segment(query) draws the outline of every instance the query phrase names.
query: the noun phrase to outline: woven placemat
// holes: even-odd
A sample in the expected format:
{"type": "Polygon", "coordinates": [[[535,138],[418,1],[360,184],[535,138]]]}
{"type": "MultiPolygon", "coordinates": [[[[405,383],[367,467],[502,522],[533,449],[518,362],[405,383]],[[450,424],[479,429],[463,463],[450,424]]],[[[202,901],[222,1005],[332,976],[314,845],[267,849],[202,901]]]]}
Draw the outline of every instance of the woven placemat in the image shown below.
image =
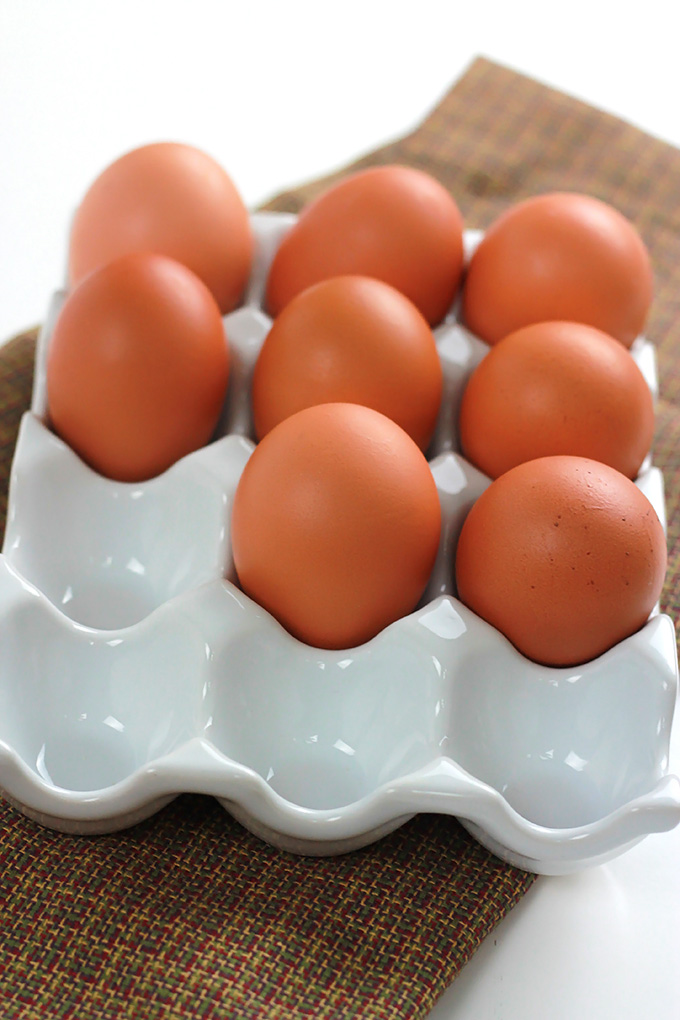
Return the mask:
{"type": "MultiPolygon", "coordinates": [[[[422,815],[370,848],[335,859],[307,859],[285,855],[250,836],[210,798],[182,796],[149,821],[124,833],[98,838],[67,837],[40,828],[0,803],[0,1017],[4,1020],[199,1020],[353,1020],[397,1020],[423,1017],[483,939],[529,887],[534,877],[512,869],[478,846],[452,818],[422,815]]],[[[650,248],[657,272],[657,297],[649,333],[658,343],[662,390],[655,460],[666,474],[671,556],[663,607],[675,616],[680,598],[680,462],[678,394],[680,258],[680,154],[619,121],[487,61],[478,59],[418,130],[338,173],[377,163],[401,162],[420,167],[440,178],[453,192],[469,225],[483,226],[511,202],[542,190],[583,190],[614,203],[638,225],[650,248]]],[[[0,349],[0,490],[3,499],[19,416],[29,403],[35,335],[32,331],[0,349]]],[[[278,196],[268,208],[296,210],[333,178],[278,196]]]]}

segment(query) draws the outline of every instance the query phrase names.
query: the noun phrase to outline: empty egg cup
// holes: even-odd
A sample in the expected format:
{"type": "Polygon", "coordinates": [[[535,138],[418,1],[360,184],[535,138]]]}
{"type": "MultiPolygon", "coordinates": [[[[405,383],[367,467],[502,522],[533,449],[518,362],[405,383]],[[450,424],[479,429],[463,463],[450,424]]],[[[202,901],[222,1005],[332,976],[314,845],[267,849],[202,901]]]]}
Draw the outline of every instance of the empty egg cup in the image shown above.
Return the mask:
{"type": "MultiPolygon", "coordinates": [[[[429,459],[443,509],[440,549],[425,593],[417,609],[360,647],[337,651],[315,649],[296,640],[236,586],[228,529],[237,481],[255,444],[249,394],[252,369],[271,322],[262,309],[264,285],[273,253],[294,216],[256,213],[257,256],[244,306],[224,318],[232,357],[229,391],[214,440],[149,482],[124,484],[103,478],[86,466],[47,426],[45,363],[50,335],[64,295],[56,294],[39,339],[32,409],[23,417],[12,470],[6,535],[0,563],[0,787],[7,800],[43,825],[78,834],[116,831],[151,815],[182,791],[213,795],[249,830],[282,849],[305,854],[334,855],[371,843],[422,811],[454,814],[480,842],[514,865],[547,875],[571,872],[618,855],[649,833],[669,830],[680,821],[680,782],[668,773],[670,736],[677,686],[676,644],[672,621],[656,612],[643,629],[584,666],[559,669],[528,662],[503,636],[455,599],[453,564],[457,539],[467,512],[491,481],[457,453],[457,413],[466,380],[489,348],[457,322],[456,310],[434,331],[444,373],[444,397],[429,459]]],[[[648,457],[637,481],[664,521],[663,479],[648,457]]],[[[653,347],[641,337],[631,351],[654,393],[657,387],[653,347]]],[[[467,233],[468,256],[480,235],[467,233]]]]}

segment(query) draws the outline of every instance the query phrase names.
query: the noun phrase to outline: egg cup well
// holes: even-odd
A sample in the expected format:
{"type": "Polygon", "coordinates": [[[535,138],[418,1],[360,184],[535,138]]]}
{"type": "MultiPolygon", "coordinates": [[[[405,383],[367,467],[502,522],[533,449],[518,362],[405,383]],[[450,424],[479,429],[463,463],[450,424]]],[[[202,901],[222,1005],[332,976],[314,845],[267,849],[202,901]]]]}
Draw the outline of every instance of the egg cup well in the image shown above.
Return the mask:
{"type": "MultiPolygon", "coordinates": [[[[230,511],[238,479],[254,446],[249,390],[253,365],[271,322],[261,309],[264,284],[272,255],[294,216],[255,214],[257,256],[245,304],[224,319],[232,356],[229,391],[214,440],[147,483],[118,483],[93,473],[47,426],[45,363],[49,338],[64,295],[55,295],[39,340],[32,407],[22,420],[11,476],[7,530],[0,562],[0,790],[20,811],[47,826],[76,834],[116,831],[149,816],[181,792],[209,793],[253,833],[284,849],[307,854],[338,854],[368,844],[422,811],[451,813],[498,856],[528,870],[548,874],[568,873],[618,855],[649,833],[668,830],[680,822],[680,782],[668,773],[670,736],[677,688],[676,642],[672,621],[656,612],[640,631],[584,666],[560,669],[530,663],[503,636],[456,600],[453,567],[457,538],[466,514],[490,481],[457,453],[456,422],[465,382],[488,348],[450,316],[434,330],[445,379],[441,414],[428,457],[442,505],[442,533],[438,558],[419,607],[360,647],[338,651],[315,649],[296,640],[236,586],[229,537],[230,511]]],[[[648,458],[637,481],[664,521],[663,480],[648,458]]],[[[641,337],[631,351],[653,391],[657,388],[653,347],[641,337]]],[[[468,254],[479,237],[466,233],[468,254]]]]}

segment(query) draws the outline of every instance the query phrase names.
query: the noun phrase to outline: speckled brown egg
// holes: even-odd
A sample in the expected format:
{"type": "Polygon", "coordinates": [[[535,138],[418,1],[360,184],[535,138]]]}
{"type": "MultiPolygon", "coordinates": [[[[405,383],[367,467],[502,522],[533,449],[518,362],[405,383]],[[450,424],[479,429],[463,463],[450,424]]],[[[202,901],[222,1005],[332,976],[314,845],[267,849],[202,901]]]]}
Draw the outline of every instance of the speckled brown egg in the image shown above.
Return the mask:
{"type": "Polygon", "coordinates": [[[534,460],[515,467],[492,483],[474,505],[463,526],[456,553],[456,580],[460,599],[481,617],[498,629],[528,658],[553,666],[568,666],[590,661],[643,626],[660,596],[666,567],[666,546],[663,528],[651,504],[631,480],[606,465],[585,458],[557,456],[534,460]]]}

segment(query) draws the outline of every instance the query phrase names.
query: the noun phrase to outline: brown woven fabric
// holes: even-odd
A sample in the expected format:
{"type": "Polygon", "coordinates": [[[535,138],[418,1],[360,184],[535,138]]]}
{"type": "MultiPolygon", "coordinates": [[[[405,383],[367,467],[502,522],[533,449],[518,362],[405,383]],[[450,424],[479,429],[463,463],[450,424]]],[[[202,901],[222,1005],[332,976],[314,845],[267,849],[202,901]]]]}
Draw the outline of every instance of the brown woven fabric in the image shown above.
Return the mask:
{"type": "MultiPolygon", "coordinates": [[[[372,847],[340,858],[315,860],[286,856],[251,837],[211,799],[184,795],[149,821],[122,834],[88,839],[63,836],[38,828],[7,806],[0,804],[0,1015],[3,1019],[154,1020],[296,1020],[300,1018],[382,1020],[422,1017],[488,933],[531,884],[532,878],[502,864],[470,839],[453,819],[423,815],[372,847]]],[[[403,162],[432,172],[454,192],[469,225],[483,226],[511,202],[545,189],[583,190],[613,202],[639,226],[651,250],[657,272],[657,299],[648,334],[658,342],[663,392],[655,458],[667,476],[671,558],[663,606],[674,615],[680,601],[680,479],[678,475],[680,320],[680,232],[672,219],[680,217],[680,153],[626,125],[485,60],[478,60],[417,131],[355,164],[403,162]]],[[[28,334],[0,350],[0,485],[3,489],[20,410],[28,405],[35,334],[28,334]]],[[[329,182],[328,178],[277,198],[268,207],[295,210],[329,182]]]]}
{"type": "Polygon", "coordinates": [[[0,548],[3,540],[7,507],[7,492],[12,459],[21,417],[30,404],[33,375],[33,362],[37,331],[35,330],[10,342],[0,349],[0,548]]]}

